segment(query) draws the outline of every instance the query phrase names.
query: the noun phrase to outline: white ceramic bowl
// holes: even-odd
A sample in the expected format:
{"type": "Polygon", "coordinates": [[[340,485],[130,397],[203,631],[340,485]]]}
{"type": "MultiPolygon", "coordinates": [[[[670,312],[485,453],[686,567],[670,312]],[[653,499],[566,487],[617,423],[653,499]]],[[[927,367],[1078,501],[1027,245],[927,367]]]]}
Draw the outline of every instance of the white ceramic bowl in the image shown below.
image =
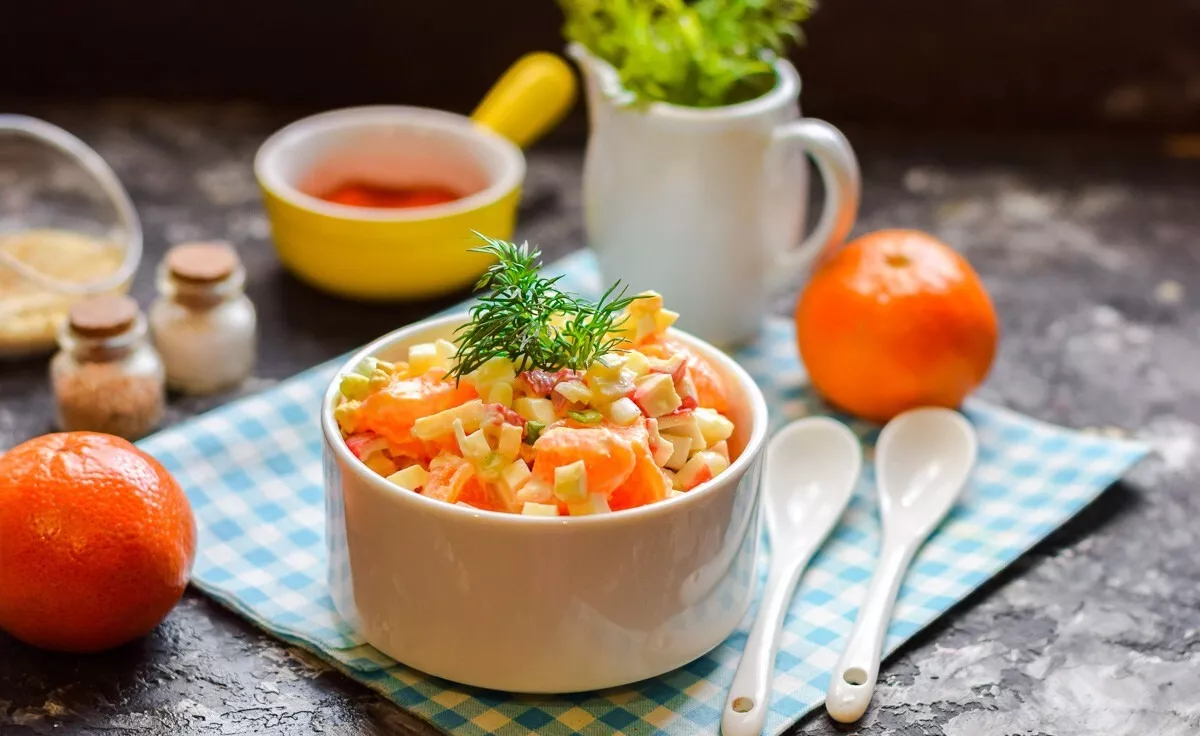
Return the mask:
{"type": "Polygon", "coordinates": [[[345,447],[332,414],[340,378],[367,356],[403,361],[410,345],[451,336],[466,314],[429,320],[385,335],[352,356],[329,386],[322,410],[330,585],[337,611],[373,646],[411,667],[462,684],[513,692],[558,693],[600,689],[653,677],[693,661],[723,641],[737,626],[752,600],[759,535],[757,494],[767,423],[765,399],[748,374],[728,357],[706,343],[677,330],[671,335],[712,362],[733,388],[731,416],[737,427],[730,446],[738,454],[728,470],[682,497],[599,517],[541,518],[479,511],[434,500],[395,486],[361,464],[345,447]]]}

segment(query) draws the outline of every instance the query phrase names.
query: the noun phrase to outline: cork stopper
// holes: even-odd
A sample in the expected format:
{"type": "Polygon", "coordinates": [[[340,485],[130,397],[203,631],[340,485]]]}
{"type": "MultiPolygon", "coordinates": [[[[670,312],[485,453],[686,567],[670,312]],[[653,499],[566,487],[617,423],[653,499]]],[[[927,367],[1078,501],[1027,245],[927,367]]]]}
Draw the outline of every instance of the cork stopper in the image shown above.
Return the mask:
{"type": "Polygon", "coordinates": [[[192,243],[179,245],[170,249],[166,256],[166,265],[171,277],[184,282],[196,284],[210,284],[222,281],[230,277],[238,268],[239,260],[235,250],[228,243],[218,242],[209,243],[192,243]]]}
{"type": "Polygon", "coordinates": [[[102,295],[84,299],[72,305],[69,311],[69,324],[72,331],[83,337],[98,338],[112,337],[128,331],[136,321],[139,311],[137,304],[133,299],[122,295],[102,295]]]}

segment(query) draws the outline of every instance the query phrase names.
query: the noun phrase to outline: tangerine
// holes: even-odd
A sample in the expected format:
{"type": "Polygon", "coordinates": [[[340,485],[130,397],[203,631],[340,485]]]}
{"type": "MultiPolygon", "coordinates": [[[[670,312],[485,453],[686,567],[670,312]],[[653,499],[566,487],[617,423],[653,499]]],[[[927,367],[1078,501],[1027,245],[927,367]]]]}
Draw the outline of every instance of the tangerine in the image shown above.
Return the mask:
{"type": "Polygon", "coordinates": [[[583,460],[586,467],[588,492],[607,496],[625,481],[635,469],[636,459],[631,442],[606,427],[582,429],[571,429],[556,427],[545,431],[533,445],[537,453],[532,475],[553,487],[555,468],[583,460]]]}
{"type": "Polygon", "coordinates": [[[926,233],[909,230],[885,230],[859,237],[821,263],[797,303],[795,315],[797,343],[814,389],[830,403],[859,417],[883,422],[908,409],[924,406],[956,407],[985,379],[995,356],[998,339],[998,317],[984,285],[969,263],[948,245],[926,233]]]}
{"type": "Polygon", "coordinates": [[[386,387],[370,395],[362,404],[362,426],[375,432],[400,446],[415,449],[408,442],[412,439],[411,430],[416,420],[460,405],[478,396],[474,388],[465,382],[460,384],[444,378],[444,372],[430,371],[419,376],[394,380],[386,387]]]}
{"type": "Polygon", "coordinates": [[[614,511],[641,506],[663,500],[670,489],[669,481],[655,462],[645,442],[634,443],[635,464],[631,473],[625,481],[612,492],[609,498],[610,508],[614,511]]]}
{"type": "Polygon", "coordinates": [[[489,488],[475,475],[473,466],[466,460],[461,457],[444,452],[433,458],[429,465],[429,473],[422,494],[448,503],[464,503],[481,509],[494,509],[496,505],[489,488]]]}
{"type": "Polygon", "coordinates": [[[183,595],[195,556],[196,528],[190,505],[178,483],[159,462],[122,438],[91,432],[52,433],[28,441],[0,456],[0,627],[24,642],[44,648],[72,652],[93,652],[112,648],[148,633],[165,617],[183,595]]]}

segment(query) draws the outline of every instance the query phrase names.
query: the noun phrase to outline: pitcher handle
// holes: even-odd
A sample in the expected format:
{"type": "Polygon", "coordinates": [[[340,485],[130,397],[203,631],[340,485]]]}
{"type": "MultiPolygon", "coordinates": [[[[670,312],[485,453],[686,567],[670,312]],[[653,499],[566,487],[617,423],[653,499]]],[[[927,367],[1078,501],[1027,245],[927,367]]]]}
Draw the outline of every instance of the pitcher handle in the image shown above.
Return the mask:
{"type": "Polygon", "coordinates": [[[837,128],[822,120],[811,118],[803,118],[775,128],[772,137],[773,146],[799,143],[817,164],[825,190],[824,206],[818,222],[812,233],[796,247],[779,254],[779,268],[775,270],[780,282],[793,282],[802,270],[817,257],[829,254],[841,246],[854,225],[858,212],[861,188],[861,176],[856,157],[848,140],[837,128]]]}

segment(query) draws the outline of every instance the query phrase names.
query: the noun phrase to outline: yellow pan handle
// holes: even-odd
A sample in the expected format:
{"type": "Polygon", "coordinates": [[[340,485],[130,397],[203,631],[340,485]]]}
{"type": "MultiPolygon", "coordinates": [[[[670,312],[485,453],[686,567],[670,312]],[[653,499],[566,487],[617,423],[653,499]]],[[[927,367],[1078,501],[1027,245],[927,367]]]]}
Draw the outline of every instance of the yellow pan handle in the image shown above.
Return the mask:
{"type": "Polygon", "coordinates": [[[569,110],[575,100],[577,84],[574,73],[565,61],[556,55],[546,52],[535,52],[527,54],[514,63],[494,85],[471,115],[472,119],[524,148],[530,145],[556,125],[569,110]]]}

